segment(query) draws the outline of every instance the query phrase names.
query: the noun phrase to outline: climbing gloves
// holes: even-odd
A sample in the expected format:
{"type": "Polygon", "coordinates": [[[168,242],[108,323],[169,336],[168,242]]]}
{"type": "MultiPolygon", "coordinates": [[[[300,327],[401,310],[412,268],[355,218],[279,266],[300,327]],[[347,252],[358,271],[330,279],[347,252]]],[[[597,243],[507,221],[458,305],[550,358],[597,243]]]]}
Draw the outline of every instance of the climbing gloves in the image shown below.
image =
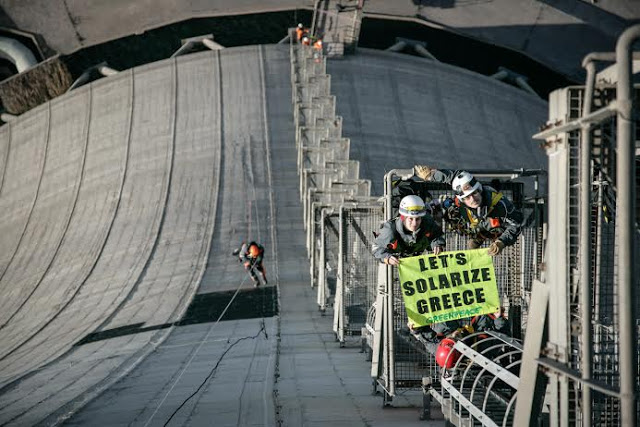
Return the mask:
{"type": "Polygon", "coordinates": [[[393,256],[390,256],[383,259],[383,262],[388,265],[399,265],[399,261],[397,257],[393,256]]]}
{"type": "Polygon", "coordinates": [[[424,180],[425,181],[429,181],[431,178],[435,170],[425,165],[415,165],[414,167],[415,175],[424,180]]]}
{"type": "Polygon", "coordinates": [[[489,246],[488,250],[488,254],[491,256],[495,256],[499,254],[504,249],[505,245],[502,241],[498,240],[496,240],[489,246]]]}

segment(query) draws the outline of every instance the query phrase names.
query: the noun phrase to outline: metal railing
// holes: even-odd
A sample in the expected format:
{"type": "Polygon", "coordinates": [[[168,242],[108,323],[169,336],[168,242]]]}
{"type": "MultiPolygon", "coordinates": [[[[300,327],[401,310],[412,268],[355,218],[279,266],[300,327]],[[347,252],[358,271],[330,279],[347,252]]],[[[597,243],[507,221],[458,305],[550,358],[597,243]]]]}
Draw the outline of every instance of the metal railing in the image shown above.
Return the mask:
{"type": "MultiPolygon", "coordinates": [[[[441,377],[432,354],[436,347],[428,349],[412,336],[407,326],[408,319],[399,287],[398,270],[390,266],[379,265],[378,287],[379,291],[375,305],[376,317],[373,329],[375,333],[372,366],[372,374],[383,391],[383,403],[390,403],[394,396],[408,389],[419,389],[426,383],[435,384],[441,377]]],[[[542,218],[539,201],[535,197],[533,203],[525,201],[523,195],[523,184],[509,180],[525,176],[535,176],[543,172],[536,170],[493,170],[489,171],[471,171],[480,179],[502,178],[500,191],[522,210],[528,220],[516,244],[506,248],[499,257],[494,257],[494,266],[502,305],[506,308],[512,327],[512,336],[521,337],[523,332],[523,321],[527,316],[528,299],[533,281],[539,271],[538,267],[542,262],[542,252],[537,250],[542,244],[542,218]]],[[[385,175],[384,219],[388,220],[396,216],[397,196],[392,195],[393,183],[399,180],[413,180],[413,170],[392,170],[385,175]]],[[[467,237],[459,235],[443,223],[448,250],[458,250],[467,249],[467,237]]],[[[454,196],[450,186],[444,184],[426,183],[425,187],[433,200],[454,196]]]]}
{"type": "Polygon", "coordinates": [[[369,354],[372,343],[374,319],[370,312],[375,309],[375,303],[377,292],[376,283],[378,262],[371,256],[370,249],[373,238],[373,231],[377,230],[382,219],[382,203],[373,201],[366,203],[351,203],[341,205],[339,211],[339,227],[338,264],[333,329],[341,346],[345,345],[347,337],[361,337],[362,350],[369,354]]]}
{"type": "MultiPolygon", "coordinates": [[[[640,24],[627,29],[619,38],[615,53],[596,53],[588,55],[583,63],[588,73],[585,87],[570,87],[551,94],[551,126],[534,137],[545,141],[550,158],[549,181],[557,184],[550,196],[549,234],[554,236],[547,247],[548,255],[544,283],[540,283],[539,301],[531,302],[548,308],[548,324],[542,319],[531,319],[529,326],[539,341],[531,344],[531,349],[542,354],[523,362],[523,370],[536,372],[539,383],[544,372],[548,378],[550,395],[549,408],[551,423],[559,425],[579,425],[636,426],[639,417],[637,397],[638,389],[638,302],[635,292],[640,285],[637,262],[640,239],[638,227],[637,193],[638,117],[634,105],[640,98],[640,89],[631,84],[631,57],[640,58],[631,48],[640,35],[640,24]],[[616,62],[618,80],[615,86],[596,83],[596,62],[616,62]],[[548,331],[548,340],[541,338],[548,331]]],[[[538,407],[532,406],[534,391],[529,387],[517,403],[515,423],[531,423],[537,418],[538,407]]]]}
{"type": "MultiPolygon", "coordinates": [[[[318,304],[321,310],[331,309],[334,283],[333,328],[340,345],[347,345],[349,337],[358,336],[371,359],[371,375],[382,389],[385,405],[405,390],[420,388],[441,403],[446,417],[456,425],[529,425],[544,422],[559,426],[580,425],[635,426],[638,419],[638,300],[635,291],[640,284],[637,261],[640,245],[638,197],[638,116],[632,105],[640,100],[640,87],[633,89],[630,82],[631,45],[640,35],[640,26],[634,26],[621,36],[616,54],[593,54],[584,59],[588,77],[586,87],[569,87],[551,95],[552,125],[534,137],[545,140],[549,159],[549,204],[543,204],[538,196],[525,201],[520,185],[511,179],[541,172],[518,170],[470,171],[482,180],[494,177],[503,180],[501,191],[523,210],[527,219],[518,242],[493,260],[500,294],[511,321],[513,339],[491,334],[488,341],[459,340],[455,348],[464,355],[453,370],[453,377],[443,379],[430,348],[410,334],[395,269],[378,263],[370,257],[368,231],[383,219],[395,217],[390,188],[392,179],[411,179],[413,170],[395,170],[385,176],[384,216],[370,196],[370,182],[358,179],[359,165],[349,159],[349,142],[342,135],[342,119],[336,114],[324,57],[319,61],[308,48],[292,44],[292,83],[300,182],[313,286],[318,284],[318,304]],[[615,61],[620,69],[617,86],[595,84],[595,61],[615,61]],[[546,223],[545,205],[551,213],[546,223]],[[525,336],[524,345],[516,339],[525,336]]],[[[465,249],[466,239],[446,229],[448,249],[465,249]]],[[[434,198],[451,194],[448,186],[434,184],[429,190],[434,198]]]]}
{"type": "Polygon", "coordinates": [[[447,376],[434,387],[426,387],[426,391],[440,403],[445,417],[454,424],[460,426],[482,425],[492,427],[513,425],[516,398],[520,381],[519,376],[523,349],[520,342],[505,335],[494,332],[472,334],[456,342],[454,348],[461,355],[449,371],[447,376]]]}
{"type": "Polygon", "coordinates": [[[346,202],[353,203],[368,201],[371,187],[370,181],[359,179],[359,162],[349,160],[350,140],[342,137],[342,118],[336,115],[336,99],[330,92],[332,79],[326,73],[326,58],[309,46],[298,44],[294,37],[290,37],[292,100],[294,107],[294,115],[300,195],[303,206],[304,223],[306,231],[306,244],[310,261],[311,287],[317,286],[317,300],[319,308],[323,313],[331,304],[331,289],[335,289],[336,273],[338,266],[338,222],[340,206],[346,202]]]}

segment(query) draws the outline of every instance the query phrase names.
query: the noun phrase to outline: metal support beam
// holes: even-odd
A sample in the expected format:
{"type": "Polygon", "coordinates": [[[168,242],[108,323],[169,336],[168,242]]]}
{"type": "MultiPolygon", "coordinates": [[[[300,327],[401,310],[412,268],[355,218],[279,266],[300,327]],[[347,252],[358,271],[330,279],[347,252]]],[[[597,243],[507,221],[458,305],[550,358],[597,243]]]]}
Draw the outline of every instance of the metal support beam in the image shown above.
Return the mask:
{"type": "Polygon", "coordinates": [[[492,78],[509,83],[514,84],[520,88],[536,96],[539,96],[527,82],[528,78],[525,76],[520,74],[501,66],[498,72],[490,76],[492,78]]]}
{"type": "Polygon", "coordinates": [[[489,77],[499,80],[503,80],[508,77],[509,73],[505,70],[501,70],[489,77]]]}
{"type": "Polygon", "coordinates": [[[0,120],[5,121],[3,122],[8,123],[14,121],[18,116],[8,113],[5,112],[0,114],[0,120]]]}
{"type": "Polygon", "coordinates": [[[547,320],[547,311],[549,296],[548,285],[536,280],[533,285],[529,316],[530,320],[525,338],[520,371],[520,378],[513,426],[537,425],[537,419],[540,414],[547,380],[545,375],[539,369],[536,360],[539,356],[546,338],[547,320]]]}
{"type": "Polygon", "coordinates": [[[633,44],[640,36],[640,25],[634,25],[626,30],[619,38],[616,47],[616,56],[618,69],[617,102],[619,108],[617,116],[617,187],[616,210],[616,234],[620,240],[618,246],[618,295],[619,323],[618,328],[620,347],[619,351],[620,357],[621,425],[635,427],[637,419],[637,400],[636,396],[637,370],[637,332],[635,306],[636,266],[637,259],[634,254],[634,240],[636,234],[635,219],[635,134],[633,115],[632,72],[631,50],[633,44]]]}
{"type": "Polygon", "coordinates": [[[206,47],[211,50],[221,50],[225,47],[214,41],[212,33],[207,35],[200,36],[184,39],[181,47],[175,52],[171,56],[172,58],[175,57],[192,52],[198,45],[202,45],[206,47]]]}
{"type": "Polygon", "coordinates": [[[397,41],[395,44],[386,49],[386,51],[399,52],[401,51],[407,46],[405,42],[403,41],[397,41]]]}
{"type": "Polygon", "coordinates": [[[520,76],[515,78],[515,83],[522,89],[534,95],[538,96],[538,95],[535,91],[527,82],[526,78],[520,76]]]}
{"type": "Polygon", "coordinates": [[[487,358],[482,354],[471,348],[462,341],[457,341],[453,347],[469,359],[474,363],[503,381],[505,383],[517,390],[519,385],[519,378],[508,370],[487,358]]]}
{"type": "Polygon", "coordinates": [[[9,37],[0,37],[0,57],[4,58],[13,63],[19,73],[20,73],[38,64],[38,61],[29,48],[17,40],[9,37]]]}
{"type": "Polygon", "coordinates": [[[279,41],[278,42],[277,44],[284,44],[289,43],[291,39],[291,35],[289,34],[288,34],[279,41]]]}
{"type": "MultiPolygon", "coordinates": [[[[583,381],[581,373],[569,368],[564,364],[549,358],[541,357],[536,360],[539,365],[550,371],[554,374],[560,374],[576,381],[577,382],[581,382],[583,381]]],[[[606,395],[618,398],[620,397],[620,392],[607,384],[599,381],[589,380],[591,381],[584,381],[584,383],[593,389],[606,395]]]]}
{"type": "MultiPolygon", "coordinates": [[[[476,406],[470,401],[451,384],[447,381],[441,381],[443,389],[447,391],[451,396],[475,418],[481,422],[483,426],[490,427],[498,427],[498,425],[487,415],[481,409],[476,406]]],[[[467,425],[474,425],[471,422],[467,425]]]]}
{"type": "Polygon", "coordinates": [[[427,50],[424,46],[417,44],[415,45],[414,46],[414,50],[420,55],[426,58],[434,61],[439,62],[437,58],[427,50]]]}
{"type": "Polygon", "coordinates": [[[610,103],[604,107],[593,112],[588,115],[567,123],[565,124],[554,126],[548,129],[533,135],[533,139],[539,139],[543,140],[561,133],[565,133],[579,129],[585,124],[600,121],[609,117],[615,116],[618,108],[618,100],[617,100],[610,103]]]}
{"type": "Polygon", "coordinates": [[[119,71],[112,68],[108,66],[107,62],[103,62],[88,68],[75,80],[67,90],[68,92],[87,83],[91,78],[95,71],[99,73],[103,76],[107,77],[118,73],[119,71]]]}
{"type": "MultiPolygon", "coordinates": [[[[585,382],[592,378],[592,352],[591,348],[592,336],[591,316],[592,310],[591,292],[592,288],[591,273],[591,232],[590,228],[591,210],[591,190],[592,186],[591,167],[591,141],[590,122],[582,125],[580,153],[580,219],[579,250],[580,274],[579,279],[580,289],[581,321],[581,364],[582,378],[585,382]]],[[[588,116],[591,112],[591,105],[593,97],[595,81],[595,63],[591,61],[584,64],[587,71],[587,78],[583,104],[582,116],[588,116]]],[[[591,389],[583,383],[582,392],[582,427],[591,427],[591,389]]]]}
{"type": "Polygon", "coordinates": [[[221,50],[226,48],[213,40],[214,39],[205,38],[200,41],[203,45],[211,50],[221,50]]]}

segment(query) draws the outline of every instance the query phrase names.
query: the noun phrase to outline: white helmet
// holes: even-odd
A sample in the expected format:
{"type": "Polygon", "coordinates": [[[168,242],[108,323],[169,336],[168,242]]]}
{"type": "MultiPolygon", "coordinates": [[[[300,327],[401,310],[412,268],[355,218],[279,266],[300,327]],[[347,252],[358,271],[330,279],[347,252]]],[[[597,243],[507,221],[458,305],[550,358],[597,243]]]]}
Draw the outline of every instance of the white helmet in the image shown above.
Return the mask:
{"type": "Polygon", "coordinates": [[[480,191],[482,190],[482,186],[480,182],[475,179],[469,172],[463,171],[455,176],[452,182],[452,187],[458,199],[462,199],[468,196],[477,190],[480,191]]]}
{"type": "Polygon", "coordinates": [[[408,195],[403,198],[400,203],[399,208],[399,212],[402,216],[411,217],[421,217],[426,214],[425,205],[423,201],[419,196],[413,195],[408,195]]]}

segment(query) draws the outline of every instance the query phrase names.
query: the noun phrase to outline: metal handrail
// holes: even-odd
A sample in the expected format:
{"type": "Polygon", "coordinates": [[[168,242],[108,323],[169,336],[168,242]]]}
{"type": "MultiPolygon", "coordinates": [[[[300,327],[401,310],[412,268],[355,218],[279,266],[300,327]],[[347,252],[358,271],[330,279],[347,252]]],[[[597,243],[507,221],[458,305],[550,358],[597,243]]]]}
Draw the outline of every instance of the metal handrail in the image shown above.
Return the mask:
{"type": "Polygon", "coordinates": [[[560,125],[554,126],[548,129],[533,135],[534,139],[546,140],[550,137],[561,133],[565,133],[580,129],[585,125],[591,124],[616,115],[619,107],[617,101],[613,101],[604,107],[578,119],[560,125]]]}
{"type": "Polygon", "coordinates": [[[620,398],[622,397],[620,390],[612,387],[602,382],[595,380],[587,380],[583,379],[581,373],[567,367],[562,363],[546,357],[541,357],[536,359],[537,363],[545,368],[557,373],[562,374],[580,383],[587,385],[591,388],[602,393],[613,397],[620,398]]]}
{"type": "Polygon", "coordinates": [[[631,75],[631,49],[633,44],[640,36],[640,25],[634,25],[623,32],[616,45],[616,56],[618,67],[617,100],[619,107],[617,122],[618,141],[617,148],[617,186],[616,209],[617,214],[616,231],[620,237],[618,257],[618,281],[619,291],[618,295],[620,347],[620,390],[622,425],[635,427],[637,419],[637,399],[635,395],[637,376],[637,341],[635,303],[635,282],[636,274],[634,266],[637,261],[634,256],[635,216],[635,173],[635,140],[632,117],[633,105],[631,75]]]}

